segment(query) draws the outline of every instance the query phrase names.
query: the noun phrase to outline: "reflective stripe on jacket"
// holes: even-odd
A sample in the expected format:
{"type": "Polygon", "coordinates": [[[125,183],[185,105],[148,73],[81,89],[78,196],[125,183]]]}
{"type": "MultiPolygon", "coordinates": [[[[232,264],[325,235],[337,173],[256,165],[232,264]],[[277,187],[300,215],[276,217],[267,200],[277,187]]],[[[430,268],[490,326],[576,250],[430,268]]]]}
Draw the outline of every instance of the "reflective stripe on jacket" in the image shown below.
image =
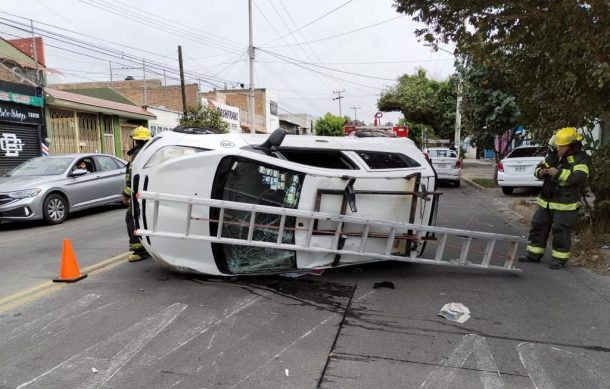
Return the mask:
{"type": "Polygon", "coordinates": [[[545,168],[554,167],[559,171],[555,177],[544,177],[545,181],[540,195],[537,200],[538,204],[545,208],[562,211],[572,211],[578,209],[580,205],[581,195],[581,189],[585,184],[589,174],[589,156],[582,150],[572,155],[566,156],[559,158],[555,155],[551,154],[545,158],[543,162],[536,168],[535,173],[536,177],[541,178],[539,175],[540,169],[545,168]]]}

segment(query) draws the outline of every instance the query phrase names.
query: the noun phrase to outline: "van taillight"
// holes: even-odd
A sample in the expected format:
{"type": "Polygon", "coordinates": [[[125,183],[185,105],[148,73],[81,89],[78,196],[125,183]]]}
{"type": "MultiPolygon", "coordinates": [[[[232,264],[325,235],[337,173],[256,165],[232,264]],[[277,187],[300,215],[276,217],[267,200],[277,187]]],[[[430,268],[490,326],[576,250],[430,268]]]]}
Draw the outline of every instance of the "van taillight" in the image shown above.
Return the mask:
{"type": "Polygon", "coordinates": [[[455,167],[456,169],[460,169],[461,167],[461,161],[459,160],[458,159],[455,163],[455,167]]]}
{"type": "Polygon", "coordinates": [[[504,168],[502,163],[500,161],[497,165],[498,171],[500,172],[504,172],[504,168]]]}

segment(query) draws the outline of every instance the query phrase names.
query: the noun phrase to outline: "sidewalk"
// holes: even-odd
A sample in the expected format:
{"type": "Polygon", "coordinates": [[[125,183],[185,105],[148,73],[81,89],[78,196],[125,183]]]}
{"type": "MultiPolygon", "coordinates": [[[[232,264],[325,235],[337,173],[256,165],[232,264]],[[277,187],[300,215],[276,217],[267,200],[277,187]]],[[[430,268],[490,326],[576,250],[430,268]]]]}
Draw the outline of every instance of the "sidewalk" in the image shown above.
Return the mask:
{"type": "Polygon", "coordinates": [[[463,178],[466,178],[471,181],[473,177],[474,178],[493,178],[495,166],[495,163],[491,160],[464,159],[462,162],[462,171],[461,173],[463,178]]]}

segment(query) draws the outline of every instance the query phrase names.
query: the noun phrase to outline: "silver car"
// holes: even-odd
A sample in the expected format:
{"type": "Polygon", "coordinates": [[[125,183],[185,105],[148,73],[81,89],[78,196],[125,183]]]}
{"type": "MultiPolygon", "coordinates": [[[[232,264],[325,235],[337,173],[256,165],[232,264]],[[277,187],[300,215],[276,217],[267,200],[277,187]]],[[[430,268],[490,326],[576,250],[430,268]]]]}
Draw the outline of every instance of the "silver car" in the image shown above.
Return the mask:
{"type": "Polygon", "coordinates": [[[126,162],[113,156],[101,154],[71,154],[65,155],[33,158],[23,163],[5,175],[0,177],[0,221],[17,221],[43,219],[50,224],[61,224],[71,212],[111,203],[120,203],[126,168],[126,162]]]}

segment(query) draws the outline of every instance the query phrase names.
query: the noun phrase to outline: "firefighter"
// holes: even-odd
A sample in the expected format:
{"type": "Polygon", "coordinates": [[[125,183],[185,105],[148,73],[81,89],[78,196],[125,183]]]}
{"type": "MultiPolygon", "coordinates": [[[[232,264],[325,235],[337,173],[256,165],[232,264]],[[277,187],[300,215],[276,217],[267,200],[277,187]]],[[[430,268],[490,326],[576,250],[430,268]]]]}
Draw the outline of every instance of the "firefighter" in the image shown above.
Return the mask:
{"type": "Polygon", "coordinates": [[[543,180],[543,187],[537,200],[538,206],[533,216],[527,248],[527,254],[519,258],[519,262],[540,262],[545,250],[547,239],[551,230],[553,234],[552,251],[552,259],[549,265],[549,269],[561,269],[565,266],[570,256],[571,240],[571,231],[578,220],[578,210],[581,200],[581,190],[587,180],[589,173],[589,157],[582,149],[582,136],[571,126],[557,131],[551,140],[550,145],[555,148],[535,169],[536,177],[543,180]]]}
{"type": "Polygon", "coordinates": [[[129,238],[129,248],[130,252],[128,256],[128,261],[133,262],[139,261],[149,257],[148,253],[143,246],[138,236],[134,235],[135,229],[135,224],[133,212],[133,203],[135,193],[132,193],[131,182],[131,178],[132,162],[142,148],[151,137],[151,132],[145,127],[141,126],[134,129],[130,135],[133,142],[133,147],[127,153],[129,160],[126,171],[125,180],[125,186],[122,192],[122,200],[124,205],[128,205],[125,219],[129,238]]]}

